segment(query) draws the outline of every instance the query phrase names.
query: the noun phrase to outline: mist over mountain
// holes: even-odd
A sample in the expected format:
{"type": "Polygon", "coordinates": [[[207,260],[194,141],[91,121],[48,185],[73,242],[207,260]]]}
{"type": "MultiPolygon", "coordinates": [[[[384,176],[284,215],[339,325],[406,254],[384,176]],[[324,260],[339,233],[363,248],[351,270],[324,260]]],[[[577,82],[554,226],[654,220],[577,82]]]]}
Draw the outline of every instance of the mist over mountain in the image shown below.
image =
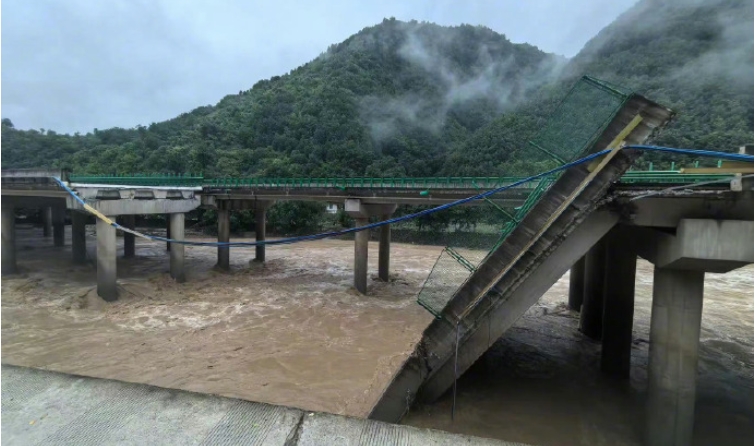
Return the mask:
{"type": "MultiPolygon", "coordinates": [[[[527,141],[536,133],[538,123],[542,123],[578,77],[586,74],[635,91],[676,111],[677,117],[653,142],[657,144],[677,147],[732,151],[753,140],[753,3],[741,0],[680,0],[676,1],[644,0],[632,7],[594,37],[561,71],[559,79],[537,92],[513,114],[501,116],[482,129],[450,155],[443,173],[450,173],[461,165],[465,175],[483,175],[492,170],[513,174],[522,172],[533,173],[551,164],[542,160],[542,155],[527,147],[527,141]],[[515,161],[500,162],[499,154],[515,151],[515,161]],[[496,160],[477,164],[474,160],[496,160]]],[[[665,155],[647,154],[646,160],[663,160],[665,155]]]]}
{"type": "Polygon", "coordinates": [[[97,129],[85,135],[61,135],[52,131],[16,130],[7,116],[2,125],[2,156],[5,167],[61,167],[88,173],[199,172],[215,176],[357,176],[514,175],[536,170],[551,162],[528,152],[527,143],[571,84],[585,73],[634,90],[679,112],[677,119],[655,142],[680,147],[732,150],[753,138],[753,4],[742,0],[684,0],[671,2],[642,0],[599,33],[571,61],[526,44],[513,44],[503,35],[484,27],[467,25],[452,27],[388,19],[328,48],[316,59],[283,75],[257,82],[252,88],[227,96],[214,106],[201,107],[167,121],[133,129],[97,129]]]}

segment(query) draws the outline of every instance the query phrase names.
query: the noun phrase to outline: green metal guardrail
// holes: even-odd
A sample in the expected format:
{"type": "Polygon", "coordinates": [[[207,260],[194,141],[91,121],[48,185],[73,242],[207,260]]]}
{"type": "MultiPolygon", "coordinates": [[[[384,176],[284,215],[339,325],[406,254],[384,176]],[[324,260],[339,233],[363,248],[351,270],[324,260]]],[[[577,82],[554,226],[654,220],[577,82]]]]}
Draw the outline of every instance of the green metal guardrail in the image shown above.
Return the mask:
{"type": "MultiPolygon", "coordinates": [[[[277,187],[300,188],[398,188],[429,189],[433,188],[448,189],[458,188],[473,189],[481,188],[486,189],[492,189],[521,180],[523,177],[440,177],[392,178],[370,177],[340,178],[333,177],[329,178],[219,178],[206,180],[203,186],[212,187],[277,187]]],[[[524,189],[533,188],[536,182],[532,181],[523,184],[519,187],[524,189]]]]}
{"type": "MultiPolygon", "coordinates": [[[[72,183],[118,185],[151,186],[214,187],[233,188],[395,188],[428,190],[433,189],[463,189],[488,190],[519,181],[524,177],[435,177],[401,178],[360,177],[352,178],[243,178],[239,177],[227,178],[205,178],[200,175],[158,175],[108,176],[100,175],[92,176],[71,174],[68,179],[72,183]]],[[[676,171],[629,171],[621,178],[621,183],[634,184],[680,184],[710,181],[732,177],[732,174],[683,174],[676,171]]],[[[537,187],[537,181],[530,181],[517,186],[522,189],[533,189],[537,187]]]]}
{"type": "Polygon", "coordinates": [[[147,174],[125,175],[83,175],[69,174],[67,180],[71,183],[117,185],[150,186],[169,186],[198,187],[202,186],[205,181],[204,177],[200,174],[178,174],[174,175],[168,174],[147,174]]]}
{"type": "Polygon", "coordinates": [[[734,177],[734,174],[685,174],[672,171],[631,171],[624,174],[619,182],[629,184],[652,184],[656,183],[667,184],[679,184],[696,183],[710,181],[721,180],[734,177]]]}

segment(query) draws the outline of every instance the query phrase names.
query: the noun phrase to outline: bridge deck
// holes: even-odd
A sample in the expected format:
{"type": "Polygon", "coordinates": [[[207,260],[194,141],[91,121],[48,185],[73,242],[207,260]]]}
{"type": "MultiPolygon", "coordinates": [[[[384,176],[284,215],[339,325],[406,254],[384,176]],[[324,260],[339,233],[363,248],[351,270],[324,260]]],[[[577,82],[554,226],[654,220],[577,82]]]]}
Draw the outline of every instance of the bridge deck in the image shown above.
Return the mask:
{"type": "MultiPolygon", "coordinates": [[[[383,189],[390,188],[427,190],[432,189],[467,189],[474,190],[483,189],[487,190],[521,181],[527,178],[522,176],[454,177],[353,177],[349,178],[327,177],[320,178],[306,177],[280,178],[266,177],[240,177],[206,178],[202,176],[180,175],[71,175],[66,176],[69,182],[74,183],[146,186],[164,186],[205,187],[211,189],[250,189],[273,188],[304,189],[383,189]]],[[[680,170],[627,171],[622,177],[621,182],[627,184],[642,184],[694,182],[715,177],[728,176],[722,168],[721,173],[715,172],[704,174],[684,173],[680,170]]],[[[537,184],[538,180],[530,180],[516,187],[524,189],[533,189],[537,184]]]]}
{"type": "MultiPolygon", "coordinates": [[[[524,180],[520,177],[363,178],[330,179],[326,178],[293,178],[287,179],[245,178],[208,180],[200,177],[116,176],[68,176],[69,181],[76,187],[107,189],[134,188],[154,188],[163,189],[190,188],[203,198],[203,204],[211,206],[214,199],[242,201],[247,200],[294,200],[340,202],[348,198],[360,198],[366,203],[380,203],[426,205],[446,203],[475,195],[481,192],[524,180]]],[[[733,174],[684,174],[677,171],[635,171],[625,173],[615,185],[616,190],[629,191],[659,189],[675,186],[722,180],[718,188],[730,187],[726,181],[734,178],[733,174]]],[[[26,197],[65,198],[69,195],[48,177],[32,175],[47,175],[46,171],[33,170],[19,174],[17,170],[4,172],[2,178],[2,195],[26,197]]],[[[491,197],[491,201],[506,207],[520,206],[537,185],[537,181],[529,181],[491,197]]]]}

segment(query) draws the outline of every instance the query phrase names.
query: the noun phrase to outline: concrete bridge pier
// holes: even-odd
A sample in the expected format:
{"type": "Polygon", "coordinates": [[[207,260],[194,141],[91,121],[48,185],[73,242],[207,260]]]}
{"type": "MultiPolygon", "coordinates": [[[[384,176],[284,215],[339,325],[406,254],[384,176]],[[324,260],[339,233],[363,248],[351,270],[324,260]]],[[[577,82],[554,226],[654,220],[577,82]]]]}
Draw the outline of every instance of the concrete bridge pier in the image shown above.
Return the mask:
{"type": "Polygon", "coordinates": [[[654,230],[641,228],[636,246],[640,255],[655,264],[648,369],[648,392],[646,416],[646,445],[686,445],[692,443],[699,340],[703,299],[703,282],[705,272],[724,273],[753,262],[753,222],[737,220],[681,219],[674,235],[654,230]]]}
{"type": "MultiPolygon", "coordinates": [[[[171,234],[170,215],[171,214],[165,214],[166,220],[166,236],[167,240],[172,238],[171,234]]],[[[170,251],[171,247],[171,243],[170,242],[166,242],[166,251],[170,251]]]]}
{"type": "Polygon", "coordinates": [[[48,206],[42,208],[41,212],[43,231],[43,237],[49,237],[53,234],[52,211],[52,207],[48,206]]]}
{"type": "Polygon", "coordinates": [[[116,238],[116,231],[115,227],[100,219],[96,219],[96,226],[97,248],[97,294],[106,301],[116,301],[118,296],[117,283],[117,261],[116,238]]]}
{"type": "Polygon", "coordinates": [[[2,236],[2,274],[13,274],[17,272],[16,257],[15,210],[13,206],[3,203],[2,208],[1,228],[2,236]]]}
{"type": "MultiPolygon", "coordinates": [[[[382,216],[387,218],[394,213],[397,206],[394,204],[363,204],[360,199],[346,199],[344,209],[354,219],[357,227],[364,226],[369,223],[369,218],[373,216],[382,216]]],[[[369,229],[355,233],[355,240],[354,281],[354,286],[361,294],[366,294],[367,288],[368,244],[370,236],[369,229]]],[[[379,275],[382,280],[388,280],[389,264],[390,260],[390,227],[385,232],[381,229],[381,237],[379,249],[379,275]]]]}
{"type": "MultiPolygon", "coordinates": [[[[379,251],[379,255],[378,262],[379,266],[378,271],[378,276],[381,281],[389,282],[390,260],[391,227],[388,223],[380,228],[379,251]]],[[[391,218],[393,211],[389,214],[385,214],[381,215],[381,222],[391,218]]],[[[395,211],[395,205],[392,210],[395,211]]]]}
{"type": "MultiPolygon", "coordinates": [[[[370,236],[369,229],[355,233],[355,240],[354,279],[354,286],[356,290],[365,295],[367,291],[368,252],[369,240],[370,236]]],[[[355,217],[355,225],[358,227],[364,226],[369,223],[369,219],[365,217],[355,217]]]]}
{"type": "MultiPolygon", "coordinates": [[[[171,243],[170,250],[170,276],[179,283],[182,283],[186,281],[184,266],[184,245],[179,243],[171,243]]],[[[174,240],[184,240],[184,233],[185,213],[171,213],[169,216],[169,224],[172,236],[174,240]]]]}
{"type": "Polygon", "coordinates": [[[653,299],[651,322],[648,375],[647,427],[648,445],[692,445],[699,340],[702,314],[704,271],[675,270],[655,267],[654,272],[653,299]]]}
{"type": "Polygon", "coordinates": [[[581,308],[579,330],[591,339],[600,340],[602,335],[603,317],[604,286],[606,267],[606,239],[605,237],[592,247],[585,257],[585,268],[583,301],[581,308]]]}
{"type": "MultiPolygon", "coordinates": [[[[123,233],[124,243],[124,258],[131,258],[135,257],[135,235],[124,231],[123,233]]],[[[134,231],[135,227],[135,215],[124,215],[119,217],[121,221],[120,222],[123,226],[134,231]]]]}
{"type": "Polygon", "coordinates": [[[628,379],[630,375],[633,320],[634,313],[635,281],[637,256],[630,233],[627,229],[619,225],[612,230],[607,237],[606,263],[603,308],[601,367],[603,373],[612,377],[628,379]]]}
{"type": "Polygon", "coordinates": [[[86,232],[85,232],[87,217],[86,213],[75,211],[71,211],[72,227],[72,252],[73,262],[76,264],[86,264],[86,232]]]}
{"type": "MultiPolygon", "coordinates": [[[[218,235],[218,243],[226,243],[230,241],[230,213],[229,209],[221,204],[218,204],[217,213],[218,235]]],[[[217,262],[216,267],[221,270],[226,271],[230,271],[230,248],[227,246],[218,246],[217,251],[217,262]]]]}
{"type": "Polygon", "coordinates": [[[59,247],[64,246],[65,228],[65,216],[66,208],[61,206],[55,206],[51,208],[52,218],[53,236],[54,246],[59,247]]]}
{"type": "Polygon", "coordinates": [[[574,263],[570,270],[569,294],[568,299],[568,305],[571,310],[576,311],[580,311],[583,301],[585,277],[585,258],[584,256],[574,263]]]}
{"type": "MultiPolygon", "coordinates": [[[[255,236],[257,242],[262,242],[266,240],[266,210],[275,202],[269,201],[255,201],[255,236]]],[[[255,256],[254,261],[261,262],[265,262],[265,245],[257,245],[255,248],[255,256]]]]}

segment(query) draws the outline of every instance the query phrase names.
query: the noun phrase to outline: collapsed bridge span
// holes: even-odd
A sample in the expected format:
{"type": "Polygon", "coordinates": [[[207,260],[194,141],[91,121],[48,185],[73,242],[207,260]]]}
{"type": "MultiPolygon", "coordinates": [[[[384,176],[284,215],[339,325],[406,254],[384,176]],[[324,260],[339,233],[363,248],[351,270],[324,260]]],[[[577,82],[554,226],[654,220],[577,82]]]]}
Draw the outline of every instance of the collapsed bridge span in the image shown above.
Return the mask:
{"type": "MultiPolygon", "coordinates": [[[[433,401],[452,386],[456,377],[463,373],[577,261],[619,221],[619,214],[601,208],[609,187],[619,179],[639,155],[635,150],[620,150],[623,144],[641,144],[672,117],[672,111],[636,94],[613,93],[622,99],[596,136],[588,135],[588,144],[571,154],[572,158],[610,149],[609,153],[589,165],[578,165],[564,172],[547,190],[500,244],[481,262],[438,312],[437,317],[425,330],[413,353],[397,372],[370,414],[373,419],[396,422],[401,419],[414,401],[433,401]]],[[[567,115],[555,125],[578,133],[581,122],[569,123],[567,115]]]]}

